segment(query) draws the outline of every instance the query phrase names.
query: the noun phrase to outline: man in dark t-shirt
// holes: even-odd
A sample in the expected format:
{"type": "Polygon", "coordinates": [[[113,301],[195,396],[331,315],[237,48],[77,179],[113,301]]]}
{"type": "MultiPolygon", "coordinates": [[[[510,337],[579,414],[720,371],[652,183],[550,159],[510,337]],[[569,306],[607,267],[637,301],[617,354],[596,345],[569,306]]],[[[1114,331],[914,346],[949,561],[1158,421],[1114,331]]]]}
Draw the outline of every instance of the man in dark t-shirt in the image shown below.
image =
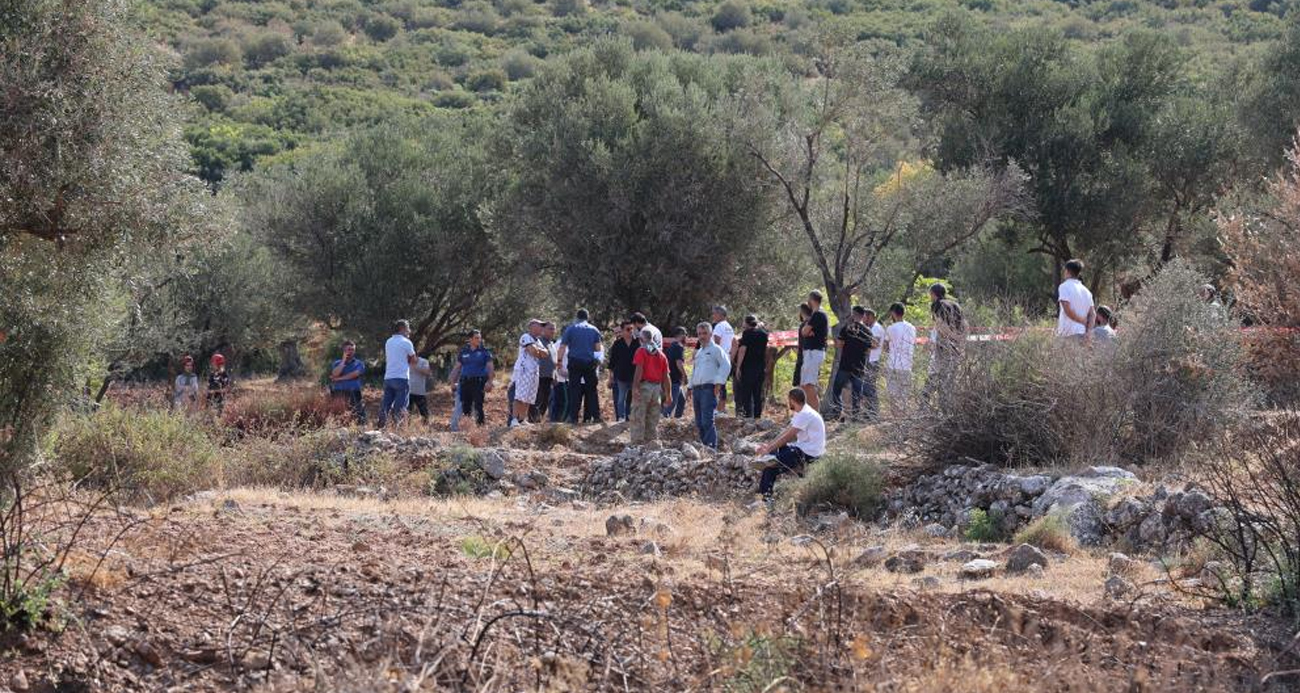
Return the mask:
{"type": "Polygon", "coordinates": [[[665,401],[662,413],[665,418],[683,418],[686,400],[683,384],[686,378],[684,361],[686,353],[685,346],[687,331],[685,327],[680,326],[673,329],[671,336],[671,343],[666,345],[664,351],[669,363],[669,372],[671,384],[671,399],[665,401]]]}
{"type": "Polygon", "coordinates": [[[744,330],[741,336],[737,353],[738,369],[737,374],[738,414],[743,417],[761,418],[765,391],[764,386],[768,337],[768,333],[759,324],[756,315],[747,315],[744,320],[744,330]]]}
{"type": "Polygon", "coordinates": [[[819,407],[819,396],[818,391],[821,368],[825,360],[829,329],[829,321],[827,315],[821,309],[823,297],[820,291],[813,290],[809,295],[807,304],[811,314],[800,330],[802,341],[802,365],[800,375],[800,387],[805,390],[807,405],[816,411],[819,407]]]}
{"type": "Polygon", "coordinates": [[[840,365],[830,392],[834,417],[843,416],[844,409],[841,397],[843,389],[847,384],[851,389],[853,417],[858,417],[862,412],[862,401],[866,393],[867,381],[865,377],[869,353],[874,346],[871,330],[865,323],[865,318],[868,311],[863,306],[853,306],[851,318],[841,329],[836,344],[840,352],[840,365]]]}
{"type": "Polygon", "coordinates": [[[634,356],[641,343],[634,334],[634,327],[630,321],[626,321],[621,325],[619,338],[614,340],[609,352],[609,365],[611,382],[614,389],[616,421],[624,421],[629,418],[632,395],[632,383],[635,372],[634,356]]]}

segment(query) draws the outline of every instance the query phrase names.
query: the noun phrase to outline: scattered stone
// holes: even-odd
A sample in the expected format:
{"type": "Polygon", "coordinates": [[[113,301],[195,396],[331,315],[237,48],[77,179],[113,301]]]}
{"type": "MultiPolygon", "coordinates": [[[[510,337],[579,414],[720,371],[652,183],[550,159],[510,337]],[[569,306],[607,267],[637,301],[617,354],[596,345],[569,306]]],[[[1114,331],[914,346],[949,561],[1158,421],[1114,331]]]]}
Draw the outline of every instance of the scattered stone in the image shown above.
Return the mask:
{"type": "Polygon", "coordinates": [[[912,579],[912,584],[923,590],[935,589],[941,586],[941,580],[935,576],[920,576],[912,579]]]}
{"type": "Polygon", "coordinates": [[[477,456],[477,461],[481,470],[491,478],[495,480],[499,480],[505,477],[506,471],[506,457],[503,452],[496,450],[483,450],[477,456]]]}
{"type": "Polygon", "coordinates": [[[237,513],[242,512],[240,504],[236,501],[232,499],[225,499],[222,504],[222,510],[226,512],[237,513]]]}
{"type": "Polygon", "coordinates": [[[135,641],[133,648],[135,652],[143,661],[156,668],[161,668],[163,665],[163,660],[161,655],[158,651],[147,639],[142,638],[135,641]]]}
{"type": "Polygon", "coordinates": [[[1029,565],[1025,572],[1026,575],[1033,578],[1042,578],[1045,574],[1045,568],[1037,563],[1029,565]]]}
{"type": "Polygon", "coordinates": [[[1108,567],[1109,571],[1112,575],[1127,576],[1131,575],[1137,571],[1139,563],[1123,553],[1115,552],[1109,555],[1108,562],[1108,567]]]}
{"type": "Polygon", "coordinates": [[[1045,569],[1048,565],[1048,558],[1041,550],[1031,544],[1023,543],[1014,548],[1007,558],[1006,571],[1015,574],[1026,572],[1032,565],[1038,565],[1045,569]]]}
{"type": "Polygon", "coordinates": [[[244,655],[240,661],[241,666],[248,670],[264,670],[270,668],[270,658],[266,653],[256,650],[250,650],[244,655]]]}
{"type": "Polygon", "coordinates": [[[130,637],[129,633],[124,627],[117,625],[107,627],[104,631],[104,637],[110,644],[116,647],[120,647],[127,643],[130,637]]]}
{"type": "Polygon", "coordinates": [[[636,531],[636,525],[634,519],[629,515],[611,515],[606,521],[605,525],[608,536],[612,537],[630,535],[634,535],[636,531]]]}
{"type": "Polygon", "coordinates": [[[652,500],[657,498],[696,495],[714,499],[725,499],[752,495],[756,484],[756,473],[749,469],[750,456],[715,452],[708,448],[698,449],[692,446],[699,458],[693,458],[681,449],[646,450],[630,447],[614,456],[598,460],[590,466],[582,482],[582,490],[588,495],[603,499],[636,500],[652,500]]]}
{"type": "Polygon", "coordinates": [[[672,526],[649,517],[643,517],[640,522],[640,529],[642,533],[653,534],[662,538],[675,534],[675,530],[672,526]]]}
{"type": "Polygon", "coordinates": [[[931,523],[923,526],[923,532],[928,536],[936,538],[943,538],[948,536],[949,532],[948,528],[941,524],[937,523],[931,523]]]}
{"type": "Polygon", "coordinates": [[[960,562],[964,563],[982,557],[973,550],[963,548],[950,551],[946,553],[942,556],[942,560],[952,562],[960,562]]]}
{"type": "Polygon", "coordinates": [[[1131,593],[1134,588],[1133,584],[1119,575],[1113,575],[1105,581],[1104,586],[1106,595],[1112,599],[1119,599],[1131,593]]]}
{"type": "Polygon", "coordinates": [[[959,572],[959,578],[966,580],[976,580],[991,578],[999,565],[995,561],[984,559],[975,559],[963,565],[959,572]]]}
{"type": "Polygon", "coordinates": [[[24,669],[18,668],[10,679],[10,688],[16,693],[23,693],[30,690],[30,685],[24,669]]]}
{"type": "Polygon", "coordinates": [[[899,573],[917,573],[923,571],[928,561],[928,557],[923,551],[909,551],[905,550],[890,557],[884,561],[884,568],[890,572],[899,573]]]}
{"type": "Polygon", "coordinates": [[[1060,478],[1033,502],[1034,516],[1059,514],[1063,516],[1074,539],[1084,546],[1099,545],[1104,534],[1103,510],[1109,499],[1128,486],[1137,483],[1137,477],[1132,473],[1117,467],[1098,466],[1089,468],[1081,473],[1060,478]]]}
{"type": "Polygon", "coordinates": [[[653,541],[647,541],[642,546],[640,550],[641,554],[645,555],[660,556],[660,547],[653,541]]]}
{"type": "Polygon", "coordinates": [[[819,532],[828,532],[837,530],[844,526],[851,521],[847,512],[842,511],[837,513],[823,513],[817,516],[814,525],[814,531],[819,532]]]}
{"type": "Polygon", "coordinates": [[[696,447],[689,443],[683,443],[681,449],[684,459],[691,460],[699,460],[701,456],[699,451],[696,447]]]}
{"type": "Polygon", "coordinates": [[[885,558],[887,552],[884,546],[879,545],[866,548],[854,558],[853,563],[855,566],[863,568],[872,568],[880,564],[885,558]]]}

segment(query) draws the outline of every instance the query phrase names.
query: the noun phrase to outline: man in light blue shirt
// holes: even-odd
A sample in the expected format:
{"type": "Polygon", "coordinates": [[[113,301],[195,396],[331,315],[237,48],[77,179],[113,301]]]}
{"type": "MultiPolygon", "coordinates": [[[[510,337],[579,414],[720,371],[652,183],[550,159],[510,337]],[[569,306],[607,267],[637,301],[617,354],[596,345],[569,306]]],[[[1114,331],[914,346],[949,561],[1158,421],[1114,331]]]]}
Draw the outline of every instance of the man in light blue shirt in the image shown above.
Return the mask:
{"type": "Polygon", "coordinates": [[[693,362],[693,366],[689,382],[697,427],[702,444],[717,449],[717,437],[714,421],[719,399],[731,370],[729,355],[712,339],[712,326],[707,322],[700,322],[696,327],[698,343],[693,362]]]}
{"type": "Polygon", "coordinates": [[[386,364],[383,395],[379,415],[378,424],[380,428],[384,428],[391,413],[394,425],[399,424],[409,404],[411,367],[417,362],[417,356],[412,343],[409,339],[410,330],[409,323],[405,320],[398,320],[394,325],[393,335],[388,339],[385,345],[386,364]]]}

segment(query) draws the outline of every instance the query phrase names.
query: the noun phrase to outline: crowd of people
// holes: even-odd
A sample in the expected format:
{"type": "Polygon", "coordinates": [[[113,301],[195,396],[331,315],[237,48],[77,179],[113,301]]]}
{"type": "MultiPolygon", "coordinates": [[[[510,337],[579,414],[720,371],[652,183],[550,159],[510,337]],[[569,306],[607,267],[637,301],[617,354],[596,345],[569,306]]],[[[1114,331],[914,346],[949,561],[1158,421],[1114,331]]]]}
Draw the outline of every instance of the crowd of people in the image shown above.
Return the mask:
{"type": "MultiPolygon", "coordinates": [[[[762,418],[777,351],[763,322],[755,315],[744,316],[738,336],[725,306],[717,305],[691,332],[679,325],[666,336],[639,311],[620,323],[609,345],[584,308],[560,331],[555,323],[532,318],[519,338],[507,392],[510,427],[546,422],[602,423],[600,380],[605,376],[616,422],[626,422],[632,446],[657,440],[660,418],[683,418],[689,402],[701,444],[717,448],[716,420],[734,399],[735,416],[762,418]]],[[[853,305],[845,322],[833,331],[819,291],[812,291],[799,307],[795,371],[785,402],[791,412],[789,427],[762,449],[754,464],[762,471],[760,490],[767,496],[780,473],[799,473],[824,453],[827,434],[820,399],[828,348],[833,342],[839,358],[827,382],[830,417],[869,421],[880,417],[882,376],[892,415],[905,416],[911,404],[917,331],[901,302],[892,304],[883,318],[870,308],[853,305]]],[[[384,379],[377,424],[382,428],[416,415],[429,422],[428,398],[434,373],[429,361],[416,352],[407,320],[397,320],[384,346],[384,379]]],[[[929,368],[920,397],[924,403],[950,384],[965,351],[968,330],[963,310],[941,283],[930,286],[929,368]]],[[[457,351],[449,377],[454,402],[449,429],[459,431],[463,420],[486,426],[484,401],[494,388],[496,358],[475,329],[457,351]]],[[[1068,340],[1109,342],[1115,339],[1114,314],[1108,306],[1095,306],[1092,294],[1080,278],[1085,266],[1077,259],[1064,264],[1064,280],[1058,288],[1057,336],[1068,340]]],[[[329,370],[330,389],[360,423],[367,419],[362,390],[367,365],[357,356],[355,343],[347,340],[329,370]]],[[[175,407],[199,407],[200,389],[193,359],[186,356],[174,384],[173,403],[175,407]]],[[[214,355],[204,400],[219,411],[233,385],[222,355],[214,355]]]]}

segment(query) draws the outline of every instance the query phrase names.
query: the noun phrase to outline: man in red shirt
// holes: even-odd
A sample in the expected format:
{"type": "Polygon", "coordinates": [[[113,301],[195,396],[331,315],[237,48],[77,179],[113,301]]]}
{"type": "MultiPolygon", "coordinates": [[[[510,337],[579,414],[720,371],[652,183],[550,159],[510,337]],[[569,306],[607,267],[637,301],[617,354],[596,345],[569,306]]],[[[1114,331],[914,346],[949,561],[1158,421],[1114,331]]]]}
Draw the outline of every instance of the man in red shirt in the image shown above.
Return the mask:
{"type": "Polygon", "coordinates": [[[648,326],[641,330],[641,346],[634,355],[633,360],[635,368],[632,384],[632,407],[629,426],[629,437],[631,445],[640,445],[657,438],[657,425],[662,412],[662,401],[671,397],[669,364],[662,348],[662,335],[655,328],[648,326]]]}

